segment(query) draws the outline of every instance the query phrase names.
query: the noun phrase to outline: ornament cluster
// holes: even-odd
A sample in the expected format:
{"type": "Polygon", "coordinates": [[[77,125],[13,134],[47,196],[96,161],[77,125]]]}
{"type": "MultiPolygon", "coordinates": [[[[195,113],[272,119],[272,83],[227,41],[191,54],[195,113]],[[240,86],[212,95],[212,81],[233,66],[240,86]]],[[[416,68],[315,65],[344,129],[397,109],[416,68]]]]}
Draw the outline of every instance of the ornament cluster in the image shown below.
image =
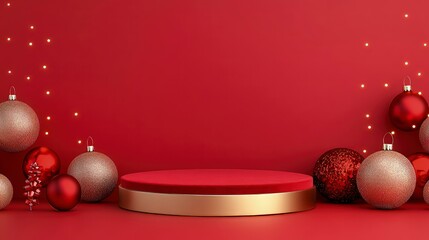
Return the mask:
{"type": "Polygon", "coordinates": [[[353,150],[344,148],[338,148],[327,151],[317,160],[313,171],[314,183],[319,193],[329,201],[340,203],[349,203],[361,197],[369,204],[379,209],[391,209],[399,207],[405,203],[411,198],[422,199],[429,204],[429,153],[429,127],[429,109],[428,104],[424,97],[412,91],[410,78],[406,77],[404,81],[404,90],[393,99],[389,107],[388,116],[392,124],[400,131],[414,131],[419,130],[419,136],[422,147],[427,152],[419,152],[406,157],[400,153],[393,150],[393,133],[386,133],[383,139],[383,149],[371,154],[364,159],[360,154],[353,150]],[[384,138],[390,134],[392,143],[386,143],[384,138]]]}
{"type": "MultiPolygon", "coordinates": [[[[78,155],[71,163],[67,171],[69,174],[62,174],[58,175],[61,169],[61,162],[57,153],[47,147],[36,147],[27,152],[23,161],[22,169],[25,177],[24,195],[26,198],[25,203],[31,211],[39,203],[39,198],[44,188],[46,188],[46,198],[51,206],[58,211],[66,211],[72,209],[81,201],[94,202],[98,202],[108,197],[113,191],[116,186],[118,178],[118,173],[115,164],[107,155],[94,151],[93,140],[89,136],[87,144],[87,152],[78,155]]],[[[19,152],[27,149],[34,144],[38,137],[40,128],[37,115],[33,109],[25,103],[16,100],[15,88],[11,87],[8,101],[0,103],[0,150],[11,152],[19,152]]],[[[11,202],[13,195],[13,188],[11,183],[5,176],[0,174],[0,209],[4,208],[11,202]]]]}

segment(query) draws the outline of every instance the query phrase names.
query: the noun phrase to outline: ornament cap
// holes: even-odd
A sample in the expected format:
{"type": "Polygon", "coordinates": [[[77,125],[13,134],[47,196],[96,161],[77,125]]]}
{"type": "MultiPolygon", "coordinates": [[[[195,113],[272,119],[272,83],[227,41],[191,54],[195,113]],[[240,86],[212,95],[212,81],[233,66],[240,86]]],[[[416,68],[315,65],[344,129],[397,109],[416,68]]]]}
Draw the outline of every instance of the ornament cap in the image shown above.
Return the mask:
{"type": "Polygon", "coordinates": [[[388,151],[394,150],[393,149],[393,144],[383,144],[383,150],[388,151]]]}
{"type": "Polygon", "coordinates": [[[383,137],[383,150],[387,151],[391,151],[393,150],[393,146],[394,138],[392,133],[390,132],[386,133],[383,137]],[[387,143],[386,144],[385,139],[387,135],[390,135],[391,137],[391,143],[387,143]]]}
{"type": "Polygon", "coordinates": [[[411,91],[411,78],[408,76],[406,76],[403,81],[404,87],[404,91],[407,92],[411,91]]]}
{"type": "Polygon", "coordinates": [[[9,90],[9,95],[8,99],[11,101],[15,101],[16,99],[16,91],[14,86],[11,86],[9,90]]]}
{"type": "Polygon", "coordinates": [[[87,152],[93,152],[94,150],[94,145],[93,147],[94,143],[93,139],[90,135],[87,139],[87,152]]]}

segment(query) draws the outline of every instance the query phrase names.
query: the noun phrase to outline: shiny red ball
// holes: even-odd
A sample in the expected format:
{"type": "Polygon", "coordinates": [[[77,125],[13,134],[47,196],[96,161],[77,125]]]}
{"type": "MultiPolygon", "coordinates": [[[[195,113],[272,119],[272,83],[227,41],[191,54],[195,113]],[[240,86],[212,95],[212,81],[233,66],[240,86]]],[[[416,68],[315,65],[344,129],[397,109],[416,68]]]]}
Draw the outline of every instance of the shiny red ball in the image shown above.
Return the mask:
{"type": "Polygon", "coordinates": [[[66,174],[62,174],[55,177],[49,182],[46,193],[47,199],[50,205],[55,209],[61,211],[67,211],[71,209],[76,206],[79,202],[81,197],[81,189],[78,181],[73,177],[66,174]]]}
{"type": "Polygon", "coordinates": [[[55,152],[50,149],[46,147],[36,147],[29,151],[26,155],[23,162],[23,172],[26,178],[28,176],[28,172],[31,166],[36,161],[40,168],[41,172],[40,180],[43,182],[41,183],[43,187],[47,185],[51,178],[58,174],[60,170],[60,161],[59,157],[55,152]]]}
{"type": "Polygon", "coordinates": [[[425,153],[416,153],[409,156],[408,157],[408,158],[411,162],[414,168],[416,175],[416,186],[413,195],[412,194],[413,199],[423,199],[423,189],[426,183],[429,179],[429,154],[425,153]]]}
{"type": "Polygon", "coordinates": [[[405,91],[395,97],[391,103],[389,109],[389,117],[394,126],[401,130],[408,131],[417,130],[421,125],[423,121],[427,118],[429,110],[428,104],[424,98],[420,95],[411,91],[405,91]]]}
{"type": "Polygon", "coordinates": [[[364,158],[357,152],[353,150],[345,148],[337,148],[325,152],[317,161],[313,172],[314,184],[318,192],[329,201],[341,203],[349,203],[360,197],[356,182],[357,172],[364,158]]]}

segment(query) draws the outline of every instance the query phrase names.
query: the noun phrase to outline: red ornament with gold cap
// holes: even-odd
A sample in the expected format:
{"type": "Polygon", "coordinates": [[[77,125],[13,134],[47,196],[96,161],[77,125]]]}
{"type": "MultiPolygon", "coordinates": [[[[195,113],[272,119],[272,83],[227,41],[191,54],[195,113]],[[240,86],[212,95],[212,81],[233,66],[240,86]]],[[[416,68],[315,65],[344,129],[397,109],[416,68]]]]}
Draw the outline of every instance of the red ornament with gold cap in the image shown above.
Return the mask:
{"type": "Polygon", "coordinates": [[[424,97],[419,94],[412,91],[411,84],[411,79],[407,76],[404,80],[404,91],[395,97],[392,101],[389,108],[389,117],[393,125],[397,128],[404,131],[412,131],[418,129],[427,117],[429,110],[428,104],[424,97]]]}
{"type": "Polygon", "coordinates": [[[361,164],[357,174],[357,187],[363,199],[372,206],[383,209],[391,209],[399,207],[409,200],[414,191],[416,183],[416,177],[413,166],[407,158],[399,152],[393,151],[393,135],[389,133],[386,133],[383,138],[383,151],[378,151],[368,156],[361,164]],[[392,144],[386,144],[384,138],[389,134],[392,139],[392,144]]]}

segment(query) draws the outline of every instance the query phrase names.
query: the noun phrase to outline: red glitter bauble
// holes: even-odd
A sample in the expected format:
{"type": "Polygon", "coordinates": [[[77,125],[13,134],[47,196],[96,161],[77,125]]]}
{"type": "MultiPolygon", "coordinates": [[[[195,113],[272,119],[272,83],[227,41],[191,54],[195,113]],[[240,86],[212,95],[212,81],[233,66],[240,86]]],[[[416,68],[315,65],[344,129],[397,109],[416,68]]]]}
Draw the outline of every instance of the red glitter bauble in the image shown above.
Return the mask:
{"type": "Polygon", "coordinates": [[[396,96],[393,100],[390,105],[389,112],[389,117],[394,126],[401,130],[408,131],[417,130],[421,125],[426,118],[427,118],[429,109],[428,104],[424,98],[420,94],[415,93],[411,91],[405,91],[396,96]]]}
{"type": "Polygon", "coordinates": [[[61,174],[52,179],[48,184],[46,193],[47,199],[50,205],[57,210],[62,211],[66,211],[71,209],[76,206],[79,202],[81,197],[81,189],[78,181],[73,177],[69,175],[65,174],[61,174]]]}
{"type": "Polygon", "coordinates": [[[359,153],[353,150],[345,148],[337,148],[325,152],[317,161],[313,173],[315,187],[321,195],[329,200],[329,201],[341,203],[349,203],[360,197],[356,183],[356,175],[361,163],[365,159],[359,153]]]}
{"type": "Polygon", "coordinates": [[[414,168],[416,175],[416,186],[413,195],[412,194],[413,199],[423,199],[423,189],[426,183],[429,179],[429,154],[425,153],[416,153],[409,156],[408,157],[408,158],[411,162],[414,168]]]}
{"type": "Polygon", "coordinates": [[[23,172],[26,178],[28,178],[28,173],[30,170],[31,166],[35,161],[40,168],[41,173],[40,178],[42,186],[46,186],[51,178],[58,174],[60,170],[60,160],[58,156],[55,152],[50,149],[46,147],[36,147],[29,151],[25,157],[23,163],[23,172]]]}

